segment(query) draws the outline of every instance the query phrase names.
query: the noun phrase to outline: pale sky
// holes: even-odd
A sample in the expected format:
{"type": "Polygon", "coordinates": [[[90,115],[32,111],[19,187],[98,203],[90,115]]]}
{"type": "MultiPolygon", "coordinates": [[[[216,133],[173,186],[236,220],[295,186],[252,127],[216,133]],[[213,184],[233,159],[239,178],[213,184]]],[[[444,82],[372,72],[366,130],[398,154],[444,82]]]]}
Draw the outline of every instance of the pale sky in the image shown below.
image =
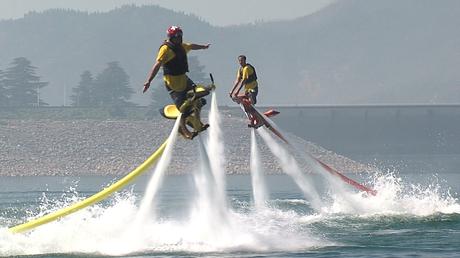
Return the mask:
{"type": "Polygon", "coordinates": [[[223,26],[254,22],[255,21],[267,21],[288,19],[300,17],[314,12],[336,0],[231,0],[227,1],[219,0],[0,0],[0,20],[20,18],[26,13],[32,11],[41,11],[54,8],[60,8],[81,10],[90,12],[95,11],[107,11],[126,4],[147,5],[158,5],[172,10],[195,14],[213,25],[219,26],[223,26]]]}

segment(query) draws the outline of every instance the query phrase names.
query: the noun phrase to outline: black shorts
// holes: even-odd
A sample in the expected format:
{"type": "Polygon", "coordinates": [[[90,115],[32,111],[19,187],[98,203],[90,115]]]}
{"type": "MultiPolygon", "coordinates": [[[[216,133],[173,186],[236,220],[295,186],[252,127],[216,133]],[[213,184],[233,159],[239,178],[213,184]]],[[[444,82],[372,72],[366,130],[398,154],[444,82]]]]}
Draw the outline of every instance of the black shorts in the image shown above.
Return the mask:
{"type": "Polygon", "coordinates": [[[174,103],[179,110],[180,108],[180,106],[184,103],[187,98],[187,92],[190,90],[194,89],[196,86],[194,82],[189,78],[187,77],[186,89],[183,91],[179,91],[181,92],[171,90],[167,85],[165,85],[167,90],[168,90],[171,97],[174,103]]]}

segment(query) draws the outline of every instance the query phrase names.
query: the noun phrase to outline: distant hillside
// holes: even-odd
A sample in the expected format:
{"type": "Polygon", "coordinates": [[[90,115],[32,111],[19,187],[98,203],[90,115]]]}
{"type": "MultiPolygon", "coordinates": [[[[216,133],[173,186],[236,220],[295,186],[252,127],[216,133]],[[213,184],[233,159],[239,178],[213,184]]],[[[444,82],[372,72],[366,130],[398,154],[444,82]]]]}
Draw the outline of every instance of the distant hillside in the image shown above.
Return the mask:
{"type": "MultiPolygon", "coordinates": [[[[227,93],[234,79],[237,67],[236,56],[244,52],[248,57],[248,61],[256,66],[261,87],[260,102],[267,104],[356,104],[379,103],[458,103],[460,99],[460,34],[457,27],[460,22],[460,1],[452,0],[435,1],[427,0],[349,0],[337,2],[312,15],[289,21],[272,22],[220,28],[212,26],[196,17],[154,6],[142,7],[127,6],[107,13],[90,14],[65,10],[53,10],[42,13],[32,13],[21,19],[0,22],[0,69],[4,69],[14,57],[23,56],[30,59],[44,81],[49,81],[50,85],[44,89],[45,101],[61,106],[64,97],[78,82],[80,74],[87,69],[95,73],[100,72],[108,61],[118,61],[130,76],[133,88],[138,92],[155,57],[158,46],[164,38],[165,30],[170,24],[178,24],[184,27],[186,41],[213,44],[209,50],[195,52],[208,72],[212,72],[218,81],[220,104],[229,104],[227,93]]],[[[147,103],[148,97],[138,93],[133,101],[143,104],[147,103]]]]}
{"type": "MultiPolygon", "coordinates": [[[[248,26],[233,30],[245,39],[259,39],[251,41],[251,55],[256,58],[265,75],[270,76],[270,82],[294,99],[304,103],[331,104],[392,103],[416,102],[431,103],[460,102],[460,34],[457,27],[460,22],[460,1],[450,0],[437,1],[423,0],[348,0],[340,1],[312,15],[291,21],[261,24],[257,26],[248,26]]],[[[270,98],[275,98],[279,93],[272,90],[270,98]]]]}
{"type": "Polygon", "coordinates": [[[105,68],[107,62],[118,61],[130,76],[132,87],[139,91],[148,71],[153,63],[158,48],[164,38],[166,28],[172,24],[184,24],[188,38],[203,38],[207,31],[211,30],[211,26],[196,17],[175,12],[155,6],[142,8],[130,6],[126,6],[107,13],[90,14],[66,10],[52,10],[41,13],[31,13],[22,19],[0,22],[0,65],[4,68],[14,57],[21,56],[29,58],[35,66],[39,68],[38,73],[42,75],[42,79],[50,82],[50,86],[44,88],[45,100],[52,104],[63,104],[64,86],[68,88],[65,93],[70,94],[70,89],[78,84],[81,73],[88,68],[95,75],[105,68]]]}

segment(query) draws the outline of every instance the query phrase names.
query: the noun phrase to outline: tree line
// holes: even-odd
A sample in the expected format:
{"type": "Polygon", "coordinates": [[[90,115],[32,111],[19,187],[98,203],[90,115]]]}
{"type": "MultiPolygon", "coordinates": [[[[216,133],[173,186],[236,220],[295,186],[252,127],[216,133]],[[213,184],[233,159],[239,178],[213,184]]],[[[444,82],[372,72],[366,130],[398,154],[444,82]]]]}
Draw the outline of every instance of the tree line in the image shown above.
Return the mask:
{"type": "MultiPolygon", "coordinates": [[[[72,88],[72,95],[70,96],[71,106],[78,107],[121,107],[136,106],[136,104],[130,101],[134,91],[130,85],[129,80],[129,76],[116,60],[108,63],[105,69],[94,77],[92,71],[86,70],[81,73],[79,84],[72,88]]],[[[13,60],[8,68],[4,71],[0,70],[0,107],[40,107],[49,105],[42,98],[41,89],[49,84],[48,82],[43,82],[37,74],[37,67],[33,66],[28,58],[22,57],[18,57],[13,60]]],[[[159,85],[151,91],[151,102],[150,106],[155,109],[171,102],[169,96],[163,85],[159,85]]],[[[208,82],[206,75],[203,71],[205,67],[199,64],[198,58],[192,55],[189,59],[190,69],[190,77],[197,82],[208,82]]]]}
{"type": "MultiPolygon", "coordinates": [[[[106,68],[93,79],[91,72],[85,70],[82,74],[80,83],[72,89],[73,94],[70,98],[72,101],[72,106],[98,107],[113,106],[131,106],[135,104],[128,102],[134,92],[129,83],[129,77],[117,61],[108,63],[106,68]]],[[[48,85],[48,82],[43,82],[37,74],[37,67],[33,66],[28,58],[22,57],[18,57],[13,60],[8,68],[4,71],[0,70],[0,106],[7,107],[32,107],[49,106],[41,97],[40,90],[48,85]]]]}
{"type": "Polygon", "coordinates": [[[48,82],[42,82],[40,78],[36,73],[36,69],[27,58],[19,57],[13,60],[10,66],[4,71],[0,70],[0,106],[7,107],[20,107],[43,106],[49,105],[40,98],[40,89],[48,85],[48,82]]]}
{"type": "Polygon", "coordinates": [[[116,60],[111,62],[107,63],[107,67],[95,77],[93,75],[89,70],[84,71],[80,76],[80,81],[78,85],[72,89],[73,94],[70,97],[73,106],[80,107],[98,107],[117,106],[121,107],[126,106],[134,106],[135,104],[129,101],[134,91],[131,87],[129,81],[129,76],[116,60]]]}

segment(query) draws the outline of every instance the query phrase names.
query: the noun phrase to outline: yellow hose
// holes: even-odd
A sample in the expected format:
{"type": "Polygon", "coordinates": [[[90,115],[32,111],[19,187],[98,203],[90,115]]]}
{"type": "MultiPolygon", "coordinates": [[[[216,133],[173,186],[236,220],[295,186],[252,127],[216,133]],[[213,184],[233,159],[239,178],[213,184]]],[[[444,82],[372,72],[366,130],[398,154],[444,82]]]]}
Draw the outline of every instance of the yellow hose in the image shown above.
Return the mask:
{"type": "Polygon", "coordinates": [[[135,178],[147,170],[162,154],[167,144],[168,140],[165,141],[152,155],[139,166],[124,177],[118,181],[108,187],[97,193],[87,198],[68,207],[59,210],[41,217],[19,225],[9,228],[10,232],[16,233],[23,232],[58,219],[65,216],[75,212],[86,207],[96,203],[106,198],[113,193],[118,190],[125,186],[129,183],[135,178]]]}

